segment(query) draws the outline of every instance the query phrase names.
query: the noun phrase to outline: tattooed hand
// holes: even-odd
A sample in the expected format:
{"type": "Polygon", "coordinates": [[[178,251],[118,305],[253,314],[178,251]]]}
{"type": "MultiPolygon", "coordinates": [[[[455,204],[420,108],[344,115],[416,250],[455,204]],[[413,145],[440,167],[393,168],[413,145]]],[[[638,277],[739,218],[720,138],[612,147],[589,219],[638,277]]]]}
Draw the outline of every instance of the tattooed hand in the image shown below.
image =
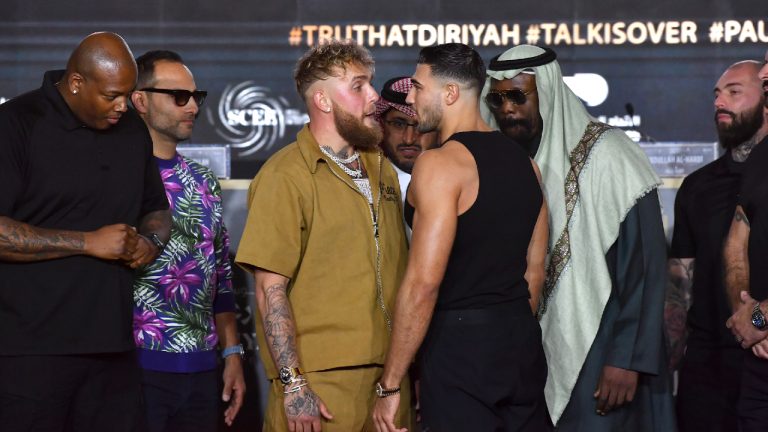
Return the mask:
{"type": "Polygon", "coordinates": [[[299,431],[307,431],[318,432],[322,430],[322,419],[331,420],[333,416],[322,401],[308,386],[303,386],[298,392],[286,394],[284,400],[284,406],[290,432],[299,431]]]}

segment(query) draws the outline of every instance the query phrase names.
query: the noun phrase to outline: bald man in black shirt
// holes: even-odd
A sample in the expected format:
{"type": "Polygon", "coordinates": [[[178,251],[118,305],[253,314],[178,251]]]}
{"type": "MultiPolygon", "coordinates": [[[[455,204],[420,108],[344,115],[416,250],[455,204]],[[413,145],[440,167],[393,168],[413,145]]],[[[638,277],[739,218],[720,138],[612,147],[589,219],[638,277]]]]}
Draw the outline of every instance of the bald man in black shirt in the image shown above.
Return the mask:
{"type": "Polygon", "coordinates": [[[3,430],[26,430],[129,431],[135,427],[140,391],[132,337],[132,295],[133,269],[154,260],[170,232],[170,216],[165,192],[152,155],[152,142],[143,121],[126,106],[136,82],[136,65],[125,41],[114,33],[96,33],[85,38],[73,52],[64,71],[47,71],[41,88],[18,97],[0,106],[0,243],[0,359],[0,424],[3,430]]]}
{"type": "Polygon", "coordinates": [[[718,80],[714,90],[715,121],[720,143],[726,151],[722,157],[690,174],[683,182],[677,194],[675,205],[675,225],[669,263],[671,288],[678,300],[692,295],[692,303],[687,313],[687,344],[684,336],[685,328],[673,322],[686,322],[686,302],[669,299],[667,306],[667,324],[675,353],[679,357],[686,350],[680,369],[677,404],[678,424],[681,432],[706,430],[721,431],[737,430],[736,402],[738,397],[743,351],[724,324],[732,312],[725,289],[722,262],[722,250],[736,206],[739,187],[744,167],[752,149],[768,134],[768,110],[764,106],[761,83],[756,76],[761,64],[752,60],[732,64],[718,80]]]}

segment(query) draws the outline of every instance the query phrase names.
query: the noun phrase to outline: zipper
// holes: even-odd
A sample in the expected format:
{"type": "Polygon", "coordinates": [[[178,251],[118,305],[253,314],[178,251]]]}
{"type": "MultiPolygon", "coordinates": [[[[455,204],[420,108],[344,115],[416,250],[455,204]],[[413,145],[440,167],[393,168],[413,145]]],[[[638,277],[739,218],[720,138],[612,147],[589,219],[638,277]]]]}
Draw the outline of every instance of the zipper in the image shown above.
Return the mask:
{"type": "MultiPolygon", "coordinates": [[[[377,215],[380,211],[380,205],[382,193],[380,184],[375,186],[379,187],[379,193],[375,208],[373,203],[368,201],[367,197],[362,193],[356,185],[344,179],[333,169],[329,166],[329,170],[340,180],[349,186],[359,194],[365,201],[368,205],[372,223],[372,232],[376,250],[376,261],[375,265],[377,300],[379,306],[383,313],[387,328],[391,333],[392,327],[392,322],[391,317],[385,305],[383,294],[383,285],[381,275],[381,255],[379,239],[379,232],[378,219],[377,215]]],[[[382,170],[382,155],[378,152],[378,164],[379,174],[382,170]]],[[[373,185],[370,185],[372,196],[374,192],[373,185]]],[[[381,175],[379,181],[381,184],[381,175]]],[[[368,180],[371,181],[369,175],[368,180]]]]}

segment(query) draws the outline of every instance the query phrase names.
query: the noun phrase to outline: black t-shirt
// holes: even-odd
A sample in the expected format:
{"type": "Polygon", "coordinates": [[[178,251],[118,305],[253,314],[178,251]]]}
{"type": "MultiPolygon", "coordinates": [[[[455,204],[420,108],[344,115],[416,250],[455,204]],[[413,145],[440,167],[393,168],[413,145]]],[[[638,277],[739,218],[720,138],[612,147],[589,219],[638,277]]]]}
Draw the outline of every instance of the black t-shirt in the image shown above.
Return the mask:
{"type": "Polygon", "coordinates": [[[687,344],[709,348],[738,346],[724,324],[731,314],[724,283],[722,248],[732,220],[736,205],[741,176],[746,164],[733,161],[730,152],[686,177],[677,193],[675,204],[675,224],[670,256],[674,258],[695,258],[692,291],[693,302],[688,313],[688,327],[691,329],[687,344]]]}
{"type": "MultiPolygon", "coordinates": [[[[152,142],[145,125],[134,111],[126,112],[117,125],[103,131],[90,129],[77,119],[55,87],[64,71],[50,71],[45,74],[42,88],[22,95],[0,106],[0,215],[41,228],[83,231],[91,231],[106,225],[121,223],[138,226],[142,215],[169,207],[152,153],[152,142]]],[[[0,355],[35,355],[121,352],[132,349],[132,293],[133,271],[123,264],[82,256],[27,263],[0,262],[0,355]]]]}
{"type": "Polygon", "coordinates": [[[741,185],[740,194],[738,202],[742,207],[750,223],[750,228],[748,252],[750,273],[749,278],[749,289],[752,296],[760,301],[768,298],[768,137],[765,137],[752,151],[747,161],[741,185]]]}

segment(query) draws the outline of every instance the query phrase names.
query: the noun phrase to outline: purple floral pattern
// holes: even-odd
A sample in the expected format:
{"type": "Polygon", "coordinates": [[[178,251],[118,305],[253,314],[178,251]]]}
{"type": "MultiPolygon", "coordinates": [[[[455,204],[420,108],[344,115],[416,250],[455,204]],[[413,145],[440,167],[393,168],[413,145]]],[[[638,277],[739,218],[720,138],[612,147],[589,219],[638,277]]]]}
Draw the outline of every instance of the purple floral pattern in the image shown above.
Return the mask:
{"type": "Polygon", "coordinates": [[[218,182],[210,170],[191,160],[177,154],[173,162],[157,160],[173,216],[173,225],[170,239],[161,255],[151,264],[139,270],[134,287],[134,312],[133,335],[138,348],[175,353],[189,353],[214,349],[218,342],[214,315],[219,305],[216,300],[225,297],[232,302],[231,269],[229,258],[229,239],[222,217],[221,192],[218,182]]]}

